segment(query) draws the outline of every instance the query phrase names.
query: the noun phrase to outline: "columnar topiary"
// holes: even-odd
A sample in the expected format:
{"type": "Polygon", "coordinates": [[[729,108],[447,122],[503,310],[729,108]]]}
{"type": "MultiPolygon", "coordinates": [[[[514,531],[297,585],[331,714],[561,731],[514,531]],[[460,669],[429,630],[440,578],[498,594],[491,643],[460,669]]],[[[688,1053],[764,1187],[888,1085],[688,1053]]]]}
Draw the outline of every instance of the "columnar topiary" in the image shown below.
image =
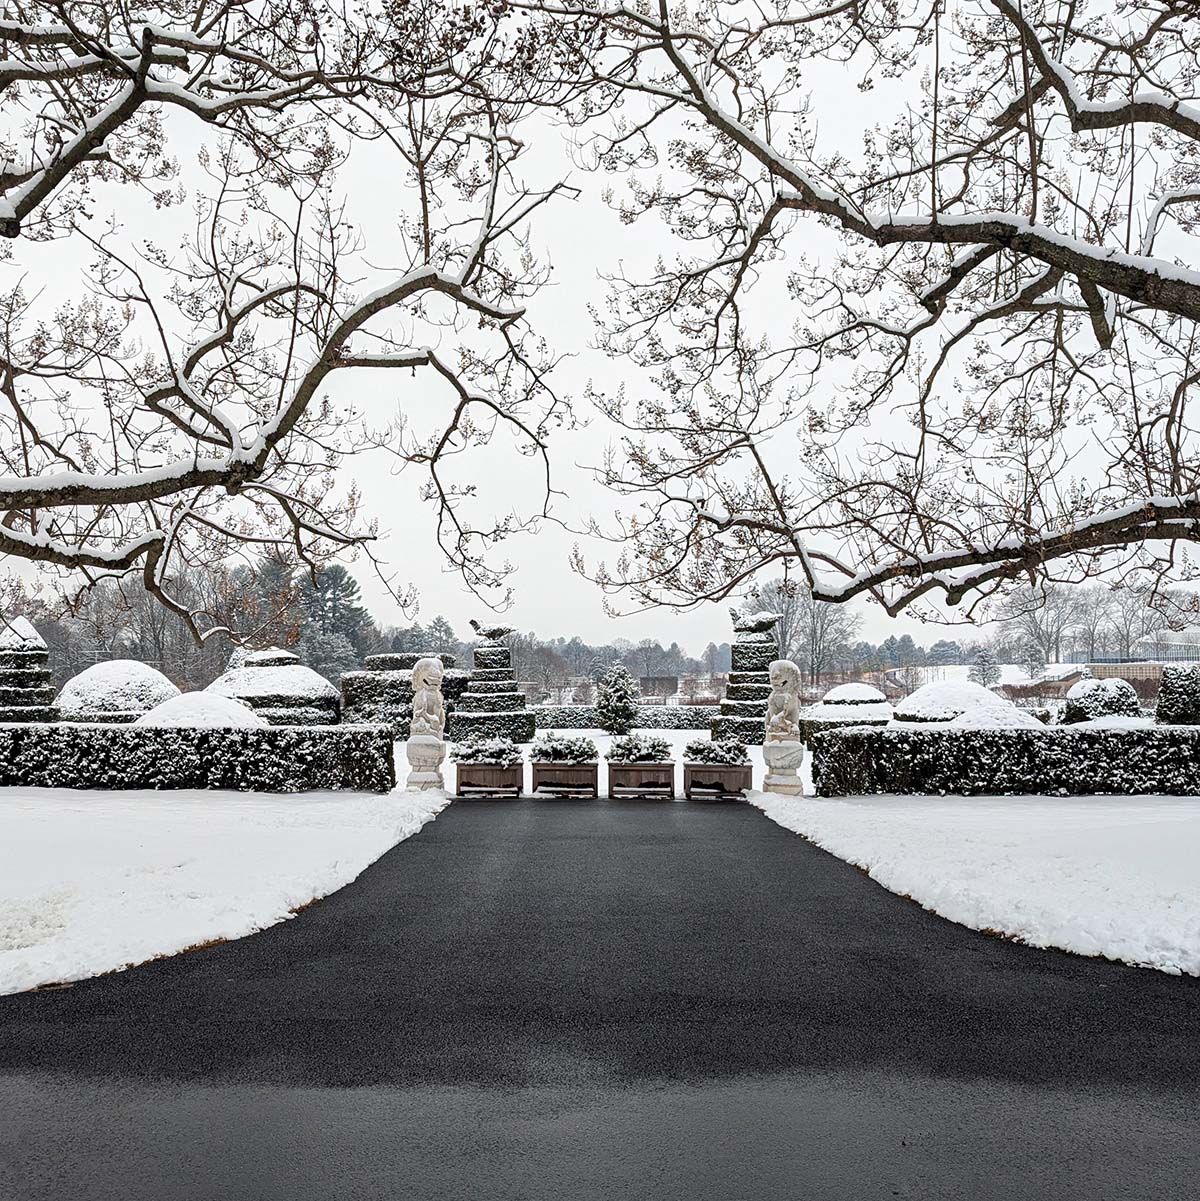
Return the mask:
{"type": "Polygon", "coordinates": [[[601,728],[611,734],[628,734],[636,725],[639,714],[639,691],[637,683],[625,667],[619,665],[610,669],[598,684],[596,708],[601,728]]]}
{"type": "Polygon", "coordinates": [[[1200,724],[1200,667],[1190,666],[1169,665],[1164,667],[1157,699],[1156,718],[1160,724],[1191,725],[1200,724]]]}

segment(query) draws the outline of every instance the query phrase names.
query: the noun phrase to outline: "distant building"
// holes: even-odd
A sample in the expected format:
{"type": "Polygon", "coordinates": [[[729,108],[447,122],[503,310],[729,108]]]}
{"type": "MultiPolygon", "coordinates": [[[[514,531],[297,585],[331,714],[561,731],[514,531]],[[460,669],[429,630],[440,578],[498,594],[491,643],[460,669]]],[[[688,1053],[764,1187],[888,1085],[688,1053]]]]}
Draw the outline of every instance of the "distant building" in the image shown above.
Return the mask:
{"type": "Polygon", "coordinates": [[[1146,636],[1134,643],[1133,649],[1134,655],[1143,660],[1156,660],[1162,662],[1189,662],[1200,663],[1200,627],[1193,626],[1178,631],[1162,630],[1146,636]]]}

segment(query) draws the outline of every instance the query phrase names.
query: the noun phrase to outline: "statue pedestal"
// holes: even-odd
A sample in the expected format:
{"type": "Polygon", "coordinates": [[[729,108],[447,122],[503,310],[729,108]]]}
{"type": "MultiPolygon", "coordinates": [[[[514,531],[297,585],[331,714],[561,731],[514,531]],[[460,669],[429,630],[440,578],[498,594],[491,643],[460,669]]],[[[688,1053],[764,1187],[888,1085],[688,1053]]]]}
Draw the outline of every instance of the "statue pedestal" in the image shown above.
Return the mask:
{"type": "Polygon", "coordinates": [[[440,768],[446,754],[446,742],[432,735],[413,735],[406,742],[406,754],[412,770],[407,777],[406,788],[422,790],[444,788],[444,781],[440,768]]]}
{"type": "Polygon", "coordinates": [[[805,746],[802,741],[776,741],[765,743],[763,748],[764,758],[768,771],[764,779],[763,790],[788,795],[800,795],[802,791],[802,784],[797,773],[803,762],[805,746]]]}

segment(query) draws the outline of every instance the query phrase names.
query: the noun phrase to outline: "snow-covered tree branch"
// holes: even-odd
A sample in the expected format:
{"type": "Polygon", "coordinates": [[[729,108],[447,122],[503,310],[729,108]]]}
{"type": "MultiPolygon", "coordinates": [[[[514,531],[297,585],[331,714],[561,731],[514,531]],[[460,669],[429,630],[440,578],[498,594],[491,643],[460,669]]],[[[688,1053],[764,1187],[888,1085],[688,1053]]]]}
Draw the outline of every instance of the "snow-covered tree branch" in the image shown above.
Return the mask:
{"type": "Polygon", "coordinates": [[[617,202],[626,222],[670,229],[678,247],[647,272],[614,268],[605,344],[655,371],[658,394],[630,404],[617,394],[596,399],[628,432],[604,471],[609,484],[639,504],[618,533],[626,549],[598,578],[646,603],[686,604],[730,595],[775,561],[794,562],[817,597],[835,602],[870,593],[894,613],[925,597],[972,605],[1021,577],[1075,577],[1106,568],[1191,575],[1187,544],[1200,539],[1200,492],[1193,413],[1200,290],[1196,235],[1200,232],[1200,51],[1193,4],[1167,0],[1138,5],[1002,0],[906,0],[900,3],[618,5],[545,1],[536,7],[575,22],[589,15],[605,49],[592,58],[592,90],[573,114],[597,167],[626,177],[617,202]]]}
{"type": "Polygon", "coordinates": [[[314,567],[342,547],[369,548],[374,526],[363,518],[358,487],[337,470],[347,457],[376,447],[427,470],[442,547],[474,589],[503,592],[505,569],[488,563],[488,546],[534,519],[477,499],[453,474],[453,457],[509,429],[519,452],[541,458],[549,504],[547,433],[567,412],[544,378],[553,361],[525,322],[526,301],[545,276],[528,236],[542,208],[570,193],[561,177],[533,190],[522,179],[519,120],[559,88],[555,72],[539,69],[539,54],[559,54],[528,23],[502,33],[495,17],[431,5],[389,6],[348,16],[325,4],[265,3],[180,6],[37,4],[0,26],[0,89],[7,89],[9,282],[0,307],[0,553],[56,567],[84,581],[136,571],[152,594],[190,620],[201,637],[222,629],[173,593],[172,576],[188,563],[280,546],[314,567]],[[391,197],[392,230],[373,246],[340,183],[369,158],[369,177],[391,197]],[[359,404],[342,380],[381,374],[396,404],[359,404]],[[172,137],[199,147],[180,166],[165,154],[172,137]],[[192,232],[178,239],[183,202],[192,206],[192,232]],[[418,397],[428,419],[420,426],[408,419],[418,397]],[[148,205],[129,193],[130,183],[149,189],[148,205]],[[173,205],[172,222],[155,224],[154,213],[173,205]],[[32,284],[54,271],[61,286],[32,284]],[[199,143],[186,124],[199,117],[199,143]]]}

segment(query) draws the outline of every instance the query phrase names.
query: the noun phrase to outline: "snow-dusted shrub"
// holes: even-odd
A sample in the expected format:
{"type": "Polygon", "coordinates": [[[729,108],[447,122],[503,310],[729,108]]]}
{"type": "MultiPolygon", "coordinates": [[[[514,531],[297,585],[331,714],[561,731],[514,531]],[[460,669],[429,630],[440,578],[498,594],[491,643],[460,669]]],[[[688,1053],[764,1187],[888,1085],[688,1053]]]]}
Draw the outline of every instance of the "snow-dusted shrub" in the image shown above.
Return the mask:
{"type": "Polygon", "coordinates": [[[543,734],[534,741],[530,749],[530,762],[580,764],[596,762],[598,758],[597,746],[592,739],[584,737],[565,737],[553,734],[543,734]]]}
{"type": "Polygon", "coordinates": [[[140,661],[123,659],[99,662],[81,672],[66,683],[59,694],[57,704],[62,720],[69,722],[129,722],[163,702],[180,695],[180,690],[162,673],[140,661]]]}
{"type": "Polygon", "coordinates": [[[1137,794],[1200,795],[1200,732],[1199,728],[1145,725],[1128,718],[1106,719],[1098,723],[1034,728],[963,728],[951,724],[852,728],[823,733],[814,739],[813,778],[820,796],[876,794],[1048,795],[1137,794]]]}
{"type": "Polygon", "coordinates": [[[453,744],[450,755],[452,761],[458,763],[470,763],[494,766],[513,766],[522,762],[522,755],[518,746],[511,739],[501,738],[469,739],[453,744]]]}
{"type": "Polygon", "coordinates": [[[351,790],[390,792],[395,786],[393,743],[387,731],[375,726],[343,726],[331,728],[268,727],[251,729],[162,727],[135,725],[25,725],[0,726],[0,785],[95,789],[219,789],[284,793],[314,790],[351,790]]]}
{"type": "Polygon", "coordinates": [[[1111,716],[1138,716],[1140,711],[1137,693],[1129,682],[1119,678],[1092,679],[1081,679],[1068,691],[1062,719],[1065,725],[1111,716]]]}
{"type": "Polygon", "coordinates": [[[895,720],[901,722],[943,722],[952,720],[969,709],[982,707],[1013,708],[1011,702],[979,684],[966,681],[938,681],[923,685],[897,704],[894,713],[895,720]]]}
{"type": "Polygon", "coordinates": [[[505,710],[493,712],[461,711],[457,709],[448,715],[447,724],[448,737],[459,742],[472,740],[505,739],[519,743],[531,743],[535,735],[534,715],[528,710],[505,710]]]}
{"type": "Polygon", "coordinates": [[[1200,725],[1200,667],[1192,666],[1169,665],[1164,667],[1156,704],[1156,718],[1159,723],[1178,725],[1200,725]]]}
{"type": "Polygon", "coordinates": [[[628,735],[613,738],[605,757],[609,762],[621,764],[632,763],[668,763],[672,760],[670,743],[666,739],[652,735],[628,735]]]}
{"type": "Polygon", "coordinates": [[[693,739],[685,745],[683,753],[684,762],[711,765],[744,765],[750,762],[746,745],[731,739],[693,739]]]}
{"type": "Polygon", "coordinates": [[[189,692],[166,700],[136,719],[134,725],[141,726],[187,728],[265,728],[270,724],[242,701],[206,692],[189,692]]]}
{"type": "Polygon", "coordinates": [[[600,728],[611,734],[626,734],[636,726],[639,715],[639,692],[637,683],[627,669],[619,665],[610,669],[597,685],[596,710],[600,728]]]}

